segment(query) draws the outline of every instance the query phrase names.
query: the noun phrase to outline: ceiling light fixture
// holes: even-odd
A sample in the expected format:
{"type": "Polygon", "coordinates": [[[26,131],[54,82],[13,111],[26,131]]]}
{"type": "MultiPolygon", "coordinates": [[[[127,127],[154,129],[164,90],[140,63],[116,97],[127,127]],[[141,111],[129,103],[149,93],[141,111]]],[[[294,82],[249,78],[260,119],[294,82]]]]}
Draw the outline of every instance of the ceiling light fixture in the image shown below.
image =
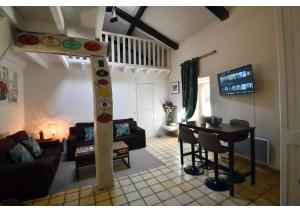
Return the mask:
{"type": "Polygon", "coordinates": [[[110,19],[110,23],[113,23],[118,21],[118,19],[116,11],[114,5],[112,8],[112,13],[110,19]]]}

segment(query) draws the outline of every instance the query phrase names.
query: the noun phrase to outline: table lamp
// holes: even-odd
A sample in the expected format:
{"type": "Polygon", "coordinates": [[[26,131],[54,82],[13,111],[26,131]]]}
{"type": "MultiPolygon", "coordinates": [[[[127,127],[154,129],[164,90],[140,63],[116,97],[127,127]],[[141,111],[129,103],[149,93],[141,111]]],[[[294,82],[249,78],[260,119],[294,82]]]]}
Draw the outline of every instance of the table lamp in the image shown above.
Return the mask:
{"type": "Polygon", "coordinates": [[[49,124],[48,123],[47,128],[50,134],[52,134],[52,139],[54,139],[55,134],[57,131],[57,124],[49,124]]]}

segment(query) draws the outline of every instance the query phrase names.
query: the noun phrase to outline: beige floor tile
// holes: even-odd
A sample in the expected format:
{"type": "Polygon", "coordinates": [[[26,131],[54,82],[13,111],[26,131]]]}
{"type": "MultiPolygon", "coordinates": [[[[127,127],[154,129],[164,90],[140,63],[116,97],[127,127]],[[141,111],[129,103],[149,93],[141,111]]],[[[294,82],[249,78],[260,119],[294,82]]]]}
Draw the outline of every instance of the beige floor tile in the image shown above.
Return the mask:
{"type": "Polygon", "coordinates": [[[192,189],[193,189],[193,187],[190,183],[186,182],[181,184],[180,183],[179,187],[186,192],[192,189]]]}
{"type": "Polygon", "coordinates": [[[106,200],[99,202],[96,203],[97,206],[112,206],[112,203],[110,199],[106,200]]]}
{"type": "Polygon", "coordinates": [[[230,197],[229,199],[233,201],[239,205],[241,206],[245,206],[250,204],[250,201],[246,199],[239,196],[235,195],[235,197],[230,197]]]}
{"type": "Polygon", "coordinates": [[[79,192],[72,192],[74,193],[66,194],[65,198],[65,202],[69,202],[74,200],[78,200],[79,198],[79,192]]]}
{"type": "Polygon", "coordinates": [[[124,180],[120,180],[120,185],[123,186],[129,185],[133,183],[128,179],[122,179],[124,180]]]}
{"type": "Polygon", "coordinates": [[[150,173],[152,174],[152,175],[156,177],[163,174],[161,171],[155,171],[150,173]]]}
{"type": "Polygon", "coordinates": [[[156,179],[154,178],[152,178],[145,181],[149,186],[150,186],[154,185],[160,182],[156,179]]]}
{"type": "Polygon", "coordinates": [[[165,175],[161,175],[155,178],[160,182],[163,182],[168,180],[168,177],[165,175]]]}
{"type": "Polygon", "coordinates": [[[56,205],[63,204],[64,203],[64,199],[65,197],[63,194],[62,196],[58,196],[52,197],[50,198],[49,205],[53,206],[56,205]]]}
{"type": "Polygon", "coordinates": [[[175,184],[180,185],[178,184],[182,184],[186,182],[182,177],[175,177],[177,178],[173,178],[172,180],[175,184]]]}
{"type": "Polygon", "coordinates": [[[193,201],[194,201],[188,194],[184,193],[182,194],[181,194],[175,197],[182,205],[186,205],[192,202],[193,201]]]}
{"type": "Polygon", "coordinates": [[[180,187],[176,186],[174,187],[168,189],[168,190],[173,196],[177,196],[178,195],[184,193],[184,192],[180,187]]]}
{"type": "Polygon", "coordinates": [[[186,193],[193,198],[195,200],[200,198],[204,196],[204,194],[200,191],[197,189],[195,188],[191,190],[186,193]]]}
{"type": "Polygon", "coordinates": [[[196,201],[194,201],[190,203],[185,206],[200,206],[200,204],[196,201]]]}
{"type": "Polygon", "coordinates": [[[210,189],[205,185],[203,185],[198,188],[202,193],[203,193],[207,195],[208,194],[214,191],[210,189]]]}
{"type": "Polygon", "coordinates": [[[146,206],[146,204],[143,199],[140,199],[136,200],[132,202],[128,203],[132,206],[146,206]]]}
{"type": "Polygon", "coordinates": [[[172,194],[170,193],[166,190],[162,191],[161,191],[157,193],[156,194],[161,201],[164,201],[168,199],[172,198],[172,194]]]}
{"type": "Polygon", "coordinates": [[[146,203],[146,205],[150,206],[154,205],[158,203],[160,203],[160,201],[158,197],[154,194],[149,196],[148,196],[144,198],[144,200],[146,203]]]}
{"type": "Polygon", "coordinates": [[[79,199],[77,199],[69,202],[65,202],[64,205],[65,206],[79,206],[79,199]]]}
{"type": "Polygon", "coordinates": [[[168,180],[161,183],[161,185],[163,185],[166,189],[176,186],[176,185],[172,180],[168,180]]]}
{"type": "Polygon", "coordinates": [[[280,196],[272,193],[270,192],[268,192],[264,194],[261,196],[275,204],[279,204],[280,202],[280,196]]]}
{"type": "Polygon", "coordinates": [[[79,192],[80,190],[80,188],[73,188],[75,189],[70,189],[65,192],[68,194],[76,192],[79,192]]]}
{"type": "Polygon", "coordinates": [[[85,185],[87,186],[82,186],[80,189],[80,190],[93,189],[93,185],[85,185]]]}
{"type": "Polygon", "coordinates": [[[132,177],[131,180],[133,183],[136,183],[144,180],[143,179],[141,176],[134,176],[136,177],[132,177]]]}
{"type": "Polygon", "coordinates": [[[110,199],[110,197],[109,192],[105,192],[95,195],[95,201],[98,202],[103,201],[109,199],[110,199]]]}
{"type": "Polygon", "coordinates": [[[176,198],[172,198],[170,199],[165,201],[162,203],[166,206],[181,206],[181,204],[176,198]]]}
{"type": "Polygon", "coordinates": [[[126,199],[125,195],[121,195],[121,196],[116,197],[112,199],[112,201],[113,205],[123,205],[127,203],[127,199],[126,199]]]}
{"type": "Polygon", "coordinates": [[[259,196],[253,192],[252,192],[249,190],[245,190],[241,191],[238,195],[242,196],[241,197],[251,201],[253,201],[259,196]]]}
{"type": "Polygon", "coordinates": [[[110,197],[113,198],[121,195],[124,194],[123,190],[120,188],[116,188],[118,189],[114,189],[110,191],[109,190],[110,197]]]}
{"type": "Polygon", "coordinates": [[[92,189],[86,189],[81,191],[80,192],[80,198],[86,197],[94,195],[94,190],[92,189]]]}
{"type": "Polygon", "coordinates": [[[144,182],[146,181],[142,181],[134,184],[137,190],[138,189],[139,190],[143,188],[148,187],[148,185],[144,182]]]}
{"type": "Polygon", "coordinates": [[[86,196],[88,197],[84,197],[80,199],[80,204],[81,206],[85,206],[93,204],[95,204],[95,197],[93,196],[86,196]]]}
{"type": "Polygon", "coordinates": [[[149,187],[156,193],[159,192],[163,190],[165,190],[165,188],[160,184],[156,184],[152,186],[149,187]]]}
{"type": "Polygon", "coordinates": [[[141,176],[144,180],[146,180],[154,177],[149,173],[145,174],[141,176]]]}
{"type": "Polygon", "coordinates": [[[145,197],[153,194],[153,192],[149,187],[145,187],[147,188],[144,188],[140,190],[138,190],[138,191],[142,197],[145,197]]]}
{"type": "Polygon", "coordinates": [[[274,204],[274,203],[268,200],[263,197],[261,197],[257,199],[253,202],[257,205],[262,206],[273,206],[274,204]]]}
{"type": "Polygon", "coordinates": [[[129,202],[131,202],[141,198],[140,194],[136,191],[133,191],[133,192],[125,194],[126,198],[128,201],[129,202]]]}
{"type": "Polygon", "coordinates": [[[51,195],[51,198],[54,197],[66,195],[64,194],[67,192],[63,191],[62,192],[58,192],[51,195]]]}
{"type": "Polygon", "coordinates": [[[132,183],[131,185],[123,186],[122,189],[125,194],[128,193],[135,191],[136,191],[136,189],[134,185],[132,183]]]}
{"type": "Polygon", "coordinates": [[[233,201],[229,199],[227,199],[225,200],[220,203],[219,204],[219,205],[226,206],[238,206],[238,204],[233,201]]]}
{"type": "Polygon", "coordinates": [[[47,206],[49,203],[49,199],[45,199],[43,200],[37,201],[32,204],[35,206],[47,206]]]}
{"type": "Polygon", "coordinates": [[[216,202],[219,203],[225,200],[227,198],[218,192],[213,192],[207,195],[216,202]]]}
{"type": "Polygon", "coordinates": [[[216,205],[216,202],[207,196],[205,196],[201,198],[196,201],[201,205],[206,206],[211,206],[216,205]]]}

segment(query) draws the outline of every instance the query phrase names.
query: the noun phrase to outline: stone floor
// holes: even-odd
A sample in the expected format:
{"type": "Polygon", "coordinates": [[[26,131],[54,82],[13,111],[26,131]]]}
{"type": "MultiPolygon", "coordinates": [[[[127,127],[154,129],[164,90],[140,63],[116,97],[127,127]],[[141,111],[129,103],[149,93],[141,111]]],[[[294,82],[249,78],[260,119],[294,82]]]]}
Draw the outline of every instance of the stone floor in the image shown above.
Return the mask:
{"type": "MultiPolygon", "coordinates": [[[[39,199],[25,201],[24,205],[95,205],[99,206],[122,205],[130,205],[134,206],[149,205],[169,205],[173,206],[182,205],[224,205],[228,206],[243,205],[279,205],[279,173],[268,169],[257,167],[257,182],[255,186],[250,185],[250,177],[246,178],[245,182],[235,185],[235,197],[230,197],[228,191],[224,192],[215,192],[207,188],[203,183],[208,176],[213,176],[213,170],[206,170],[204,175],[198,176],[191,176],[184,173],[180,164],[179,145],[176,138],[172,137],[148,138],[146,150],[162,161],[165,165],[150,170],[137,173],[127,176],[116,178],[114,187],[102,190],[98,190],[95,185],[89,185],[74,189],[64,191],[39,199]]],[[[249,169],[249,165],[239,159],[235,165],[235,169],[239,171],[245,171],[249,169]]],[[[185,164],[190,163],[190,156],[185,156],[185,164]]],[[[184,145],[186,151],[190,151],[190,145],[184,145]]]]}

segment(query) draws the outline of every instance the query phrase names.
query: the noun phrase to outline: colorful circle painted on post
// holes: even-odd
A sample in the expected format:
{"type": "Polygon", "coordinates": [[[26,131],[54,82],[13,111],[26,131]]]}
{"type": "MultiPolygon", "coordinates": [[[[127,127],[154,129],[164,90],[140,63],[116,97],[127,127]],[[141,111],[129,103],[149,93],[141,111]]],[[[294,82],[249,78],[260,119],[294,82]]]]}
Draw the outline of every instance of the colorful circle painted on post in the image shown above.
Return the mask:
{"type": "Polygon", "coordinates": [[[100,85],[104,85],[103,86],[108,84],[108,81],[104,79],[100,79],[99,81],[98,79],[98,84],[100,85]]]}
{"type": "Polygon", "coordinates": [[[49,47],[56,47],[60,46],[61,42],[59,39],[55,38],[52,36],[47,36],[49,37],[45,37],[41,39],[41,43],[46,46],[49,47]]]}
{"type": "Polygon", "coordinates": [[[112,115],[110,114],[104,113],[102,114],[97,117],[97,121],[105,123],[106,122],[108,122],[112,120],[112,115]]]}
{"type": "Polygon", "coordinates": [[[102,97],[106,97],[110,95],[110,89],[105,87],[101,88],[98,88],[98,95],[102,97]]]}
{"type": "Polygon", "coordinates": [[[104,70],[98,70],[97,72],[96,70],[96,75],[100,77],[104,77],[108,76],[108,72],[104,70]]]}
{"type": "Polygon", "coordinates": [[[99,103],[99,106],[100,108],[105,110],[106,109],[110,109],[111,107],[111,103],[104,101],[103,101],[99,103]]]}
{"type": "Polygon", "coordinates": [[[101,47],[99,43],[92,41],[88,41],[90,42],[86,42],[84,45],[84,48],[90,51],[97,51],[101,49],[101,47]]]}
{"type": "Polygon", "coordinates": [[[81,46],[80,42],[73,39],[68,39],[63,42],[63,46],[68,49],[79,49],[81,46]]]}
{"type": "Polygon", "coordinates": [[[39,38],[33,35],[27,34],[23,34],[25,35],[21,35],[18,37],[18,41],[23,44],[28,45],[35,45],[39,43],[39,38]]]}

